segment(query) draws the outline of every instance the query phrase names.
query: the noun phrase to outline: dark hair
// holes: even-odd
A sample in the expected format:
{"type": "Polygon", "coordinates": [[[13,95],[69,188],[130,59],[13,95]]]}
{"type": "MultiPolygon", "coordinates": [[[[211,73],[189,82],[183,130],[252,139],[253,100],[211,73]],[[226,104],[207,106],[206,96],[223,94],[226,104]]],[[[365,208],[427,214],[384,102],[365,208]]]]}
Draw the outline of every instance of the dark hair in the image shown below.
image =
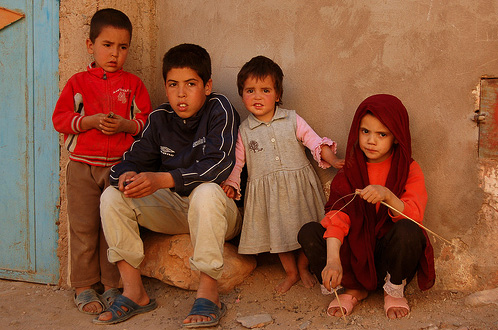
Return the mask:
{"type": "Polygon", "coordinates": [[[211,61],[209,53],[203,48],[197,45],[184,43],[171,48],[165,54],[163,58],[163,78],[166,83],[166,78],[169,71],[174,68],[189,68],[195,71],[203,81],[204,85],[211,79],[211,61]]]}
{"type": "Polygon", "coordinates": [[[281,105],[282,104],[283,86],[283,73],[279,65],[270,59],[264,56],[260,55],[252,58],[251,60],[244,64],[237,76],[237,82],[238,92],[240,96],[242,96],[244,84],[249,77],[253,77],[257,79],[263,79],[268,76],[272,76],[274,83],[274,87],[279,100],[276,104],[281,105]]]}
{"type": "Polygon", "coordinates": [[[130,36],[130,41],[132,36],[132,24],[127,15],[120,11],[112,8],[105,8],[107,9],[102,9],[96,12],[93,16],[90,23],[90,32],[89,37],[92,43],[94,43],[96,38],[99,36],[103,28],[109,26],[120,29],[124,29],[128,31],[130,36]]]}

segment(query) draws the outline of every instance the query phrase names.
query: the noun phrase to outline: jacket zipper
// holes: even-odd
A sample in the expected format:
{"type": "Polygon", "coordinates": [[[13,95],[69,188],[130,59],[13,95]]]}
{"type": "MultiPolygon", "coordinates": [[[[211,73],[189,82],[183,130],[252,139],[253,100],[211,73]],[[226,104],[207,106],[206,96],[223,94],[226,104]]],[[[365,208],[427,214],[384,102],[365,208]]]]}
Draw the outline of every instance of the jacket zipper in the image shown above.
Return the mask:
{"type": "MultiPolygon", "coordinates": [[[[109,111],[105,111],[105,109],[102,109],[106,112],[112,112],[111,105],[112,98],[110,95],[109,88],[109,84],[107,79],[107,75],[105,71],[104,72],[102,80],[103,79],[104,80],[106,97],[107,102],[106,107],[107,105],[109,111]]],[[[109,158],[110,140],[110,136],[106,136],[106,157],[105,162],[107,162],[109,158]]]]}

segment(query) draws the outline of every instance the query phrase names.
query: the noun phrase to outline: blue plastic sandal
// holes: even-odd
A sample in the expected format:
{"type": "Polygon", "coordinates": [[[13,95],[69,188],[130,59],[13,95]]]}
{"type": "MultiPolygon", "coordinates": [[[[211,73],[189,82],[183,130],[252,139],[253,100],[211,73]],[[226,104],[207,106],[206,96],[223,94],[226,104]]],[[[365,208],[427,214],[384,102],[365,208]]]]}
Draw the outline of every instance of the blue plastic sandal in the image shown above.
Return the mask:
{"type": "Polygon", "coordinates": [[[211,320],[199,322],[187,323],[182,324],[182,327],[189,328],[194,328],[215,326],[219,324],[220,319],[224,316],[227,310],[225,303],[221,303],[221,310],[217,305],[211,301],[205,298],[197,298],[194,303],[190,312],[187,316],[194,315],[199,315],[208,317],[211,320]]]}
{"type": "Polygon", "coordinates": [[[145,313],[153,310],[157,308],[157,304],[155,299],[150,299],[149,305],[141,306],[137,304],[130,299],[122,295],[120,295],[114,300],[113,304],[104,312],[110,312],[112,316],[110,320],[100,320],[97,318],[93,320],[93,323],[98,324],[114,324],[122,322],[127,320],[133,316],[139,314],[145,313]]]}
{"type": "Polygon", "coordinates": [[[110,307],[117,297],[121,295],[121,291],[119,289],[115,288],[111,288],[103,293],[104,294],[100,295],[100,299],[101,301],[105,306],[104,310],[108,309],[110,307]]]}

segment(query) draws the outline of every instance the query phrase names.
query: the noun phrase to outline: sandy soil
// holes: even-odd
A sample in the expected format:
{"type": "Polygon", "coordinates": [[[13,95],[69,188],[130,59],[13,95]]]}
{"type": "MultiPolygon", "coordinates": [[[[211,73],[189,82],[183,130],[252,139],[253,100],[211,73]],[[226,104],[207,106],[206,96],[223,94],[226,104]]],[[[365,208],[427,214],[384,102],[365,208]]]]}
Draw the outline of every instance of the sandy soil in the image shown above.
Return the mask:
{"type": "MultiPolygon", "coordinates": [[[[382,293],[377,291],[355,308],[354,313],[345,320],[327,316],[325,310],[332,297],[322,295],[318,286],[312,289],[307,289],[299,283],[284,295],[278,295],[273,292],[273,287],[278,284],[285,274],[275,258],[258,258],[258,268],[243,283],[228,294],[222,295],[222,300],[228,305],[228,312],[215,329],[246,330],[236,318],[266,313],[272,315],[273,323],[266,325],[263,329],[299,329],[303,330],[348,329],[404,329],[445,330],[498,329],[498,307],[494,304],[478,307],[471,307],[464,304],[463,300],[470,293],[454,291],[435,291],[421,292],[412,285],[407,288],[407,297],[413,311],[406,319],[390,321],[384,316],[382,293]]],[[[55,286],[0,280],[0,329],[101,329],[108,328],[113,330],[156,329],[179,329],[195,298],[195,292],[187,291],[169,286],[155,279],[144,278],[144,282],[151,297],[157,298],[159,306],[155,311],[133,317],[126,322],[111,326],[93,325],[92,320],[93,316],[79,313],[73,303],[73,292],[55,286]]]]}

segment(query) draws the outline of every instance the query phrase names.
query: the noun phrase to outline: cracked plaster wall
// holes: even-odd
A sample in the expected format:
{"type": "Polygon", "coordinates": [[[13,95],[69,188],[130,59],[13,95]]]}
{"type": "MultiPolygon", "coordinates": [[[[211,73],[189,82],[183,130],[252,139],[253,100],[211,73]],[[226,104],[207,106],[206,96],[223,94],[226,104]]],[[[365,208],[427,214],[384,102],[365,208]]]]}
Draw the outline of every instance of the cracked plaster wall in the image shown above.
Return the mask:
{"type": "MultiPolygon", "coordinates": [[[[473,90],[482,75],[498,76],[498,2],[491,0],[420,1],[410,0],[399,2],[380,0],[354,1],[299,0],[279,1],[254,1],[140,0],[123,6],[122,1],[85,1],[63,0],[61,4],[61,88],[72,73],[84,68],[89,61],[84,46],[89,20],[97,6],[115,6],[129,14],[135,29],[130,57],[125,68],[141,77],[148,87],[154,107],[165,101],[161,70],[161,60],[165,51],[176,44],[187,42],[201,44],[212,55],[214,89],[225,94],[232,100],[242,117],[247,116],[236,90],[236,75],[241,66],[253,56],[265,55],[279,63],[285,74],[283,99],[285,108],[296,109],[319,134],[331,137],[339,143],[339,156],[343,157],[349,128],[355,109],[364,98],[375,93],[389,93],[398,96],[405,104],[410,114],[414,157],[420,164],[425,174],[429,197],[424,224],[439,234],[468,248],[455,249],[433,239],[436,256],[437,288],[471,289],[490,288],[498,285],[498,264],[495,257],[483,257],[497,252],[496,234],[497,214],[496,163],[480,162],[477,156],[478,129],[470,119],[475,109],[473,90]]],[[[318,170],[323,183],[328,181],[336,174],[334,170],[318,170]]],[[[64,242],[60,254],[64,268],[64,242]]],[[[61,212],[61,231],[66,216],[61,212]]]]}

